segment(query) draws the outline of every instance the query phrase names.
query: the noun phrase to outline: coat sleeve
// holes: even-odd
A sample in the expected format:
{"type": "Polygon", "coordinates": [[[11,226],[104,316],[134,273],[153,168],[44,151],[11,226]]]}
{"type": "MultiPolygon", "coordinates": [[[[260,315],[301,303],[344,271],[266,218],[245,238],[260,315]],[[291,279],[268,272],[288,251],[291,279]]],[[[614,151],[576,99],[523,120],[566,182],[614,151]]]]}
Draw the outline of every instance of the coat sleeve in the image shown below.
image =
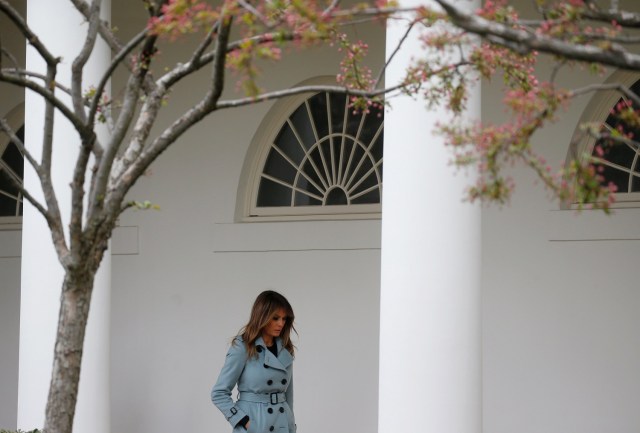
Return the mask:
{"type": "Polygon", "coordinates": [[[236,385],[245,365],[247,357],[243,342],[235,339],[227,353],[224,365],[211,392],[211,398],[213,403],[223,414],[232,427],[235,427],[247,414],[237,407],[231,396],[233,389],[236,385]]]}

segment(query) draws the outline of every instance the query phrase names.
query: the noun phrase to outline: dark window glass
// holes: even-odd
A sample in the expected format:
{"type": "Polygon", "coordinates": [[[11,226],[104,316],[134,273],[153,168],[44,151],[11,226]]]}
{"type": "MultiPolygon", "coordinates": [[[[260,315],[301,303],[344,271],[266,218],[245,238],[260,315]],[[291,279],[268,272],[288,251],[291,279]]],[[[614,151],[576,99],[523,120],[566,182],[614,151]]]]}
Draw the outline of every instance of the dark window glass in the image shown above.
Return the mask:
{"type": "Polygon", "coordinates": [[[328,193],[326,197],[326,205],[343,205],[348,204],[348,200],[347,193],[341,188],[332,188],[328,193]]]}
{"type": "Polygon", "coordinates": [[[298,206],[318,206],[322,205],[322,201],[316,199],[305,194],[296,191],[295,196],[295,205],[298,206]]]}
{"type": "Polygon", "coordinates": [[[309,206],[365,204],[380,203],[381,191],[381,176],[383,152],[383,137],[382,133],[383,119],[381,110],[374,108],[368,113],[355,112],[347,106],[347,95],[321,93],[312,96],[294,110],[287,121],[283,122],[264,164],[256,203],[258,207],[281,206],[309,206]]]}
{"type": "Polygon", "coordinates": [[[633,176],[632,183],[632,188],[631,192],[640,192],[640,176],[633,176]]]}
{"type": "Polygon", "coordinates": [[[266,207],[277,206],[291,206],[291,197],[292,189],[284,186],[269,179],[263,178],[260,183],[258,198],[258,206],[266,207]]]}
{"type": "Polygon", "coordinates": [[[12,198],[6,196],[0,193],[0,216],[16,216],[16,200],[12,198]]]}
{"type": "Polygon", "coordinates": [[[277,137],[276,136],[275,145],[282,150],[284,154],[292,160],[295,164],[299,165],[303,159],[305,154],[305,150],[301,146],[289,125],[285,123],[277,137]]]}
{"type": "Polygon", "coordinates": [[[335,134],[343,134],[344,120],[346,99],[346,95],[342,94],[330,94],[330,106],[331,118],[332,132],[335,134]]]}
{"type": "Polygon", "coordinates": [[[302,141],[304,146],[307,151],[312,147],[316,140],[311,123],[309,119],[308,112],[306,104],[301,104],[295,111],[291,117],[291,122],[294,126],[299,136],[302,141]]]}
{"type": "Polygon", "coordinates": [[[321,93],[314,96],[309,99],[309,104],[317,134],[320,139],[327,136],[329,132],[328,129],[327,104],[326,99],[326,93],[321,93]]]}
{"type": "Polygon", "coordinates": [[[283,181],[289,185],[293,185],[297,171],[296,167],[292,166],[280,153],[272,149],[265,164],[264,173],[283,181]]]}
{"type": "MultiPolygon", "coordinates": [[[[3,170],[1,165],[0,168],[0,216],[18,216],[22,215],[22,197],[19,190],[9,178],[10,174],[3,170]]],[[[3,164],[7,166],[15,176],[22,182],[24,170],[24,159],[21,153],[13,143],[8,143],[4,150],[0,156],[3,164]]],[[[15,133],[24,143],[24,127],[22,127],[15,133]]]]}
{"type": "Polygon", "coordinates": [[[314,195],[320,197],[324,195],[315,185],[319,184],[316,182],[312,183],[313,178],[309,179],[302,174],[298,176],[296,184],[296,188],[300,190],[306,191],[310,194],[302,194],[307,196],[314,195]]]}

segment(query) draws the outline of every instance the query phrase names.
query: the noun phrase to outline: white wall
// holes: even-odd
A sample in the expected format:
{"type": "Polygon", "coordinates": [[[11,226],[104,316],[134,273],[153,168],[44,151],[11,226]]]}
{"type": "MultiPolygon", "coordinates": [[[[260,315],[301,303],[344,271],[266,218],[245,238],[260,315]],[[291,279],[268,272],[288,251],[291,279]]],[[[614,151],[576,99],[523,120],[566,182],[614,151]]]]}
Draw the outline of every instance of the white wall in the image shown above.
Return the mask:
{"type": "MultiPolygon", "coordinates": [[[[349,431],[373,431],[376,425],[379,292],[379,222],[317,222],[311,224],[307,233],[309,250],[246,252],[241,249],[273,249],[274,243],[287,250],[287,243],[300,245],[300,241],[276,239],[271,232],[290,232],[307,223],[258,223],[249,227],[233,223],[236,181],[242,166],[243,153],[249,140],[238,140],[238,145],[214,149],[205,135],[198,142],[185,143],[172,150],[156,165],[150,178],[155,186],[145,180],[132,196],[160,203],[162,210],[155,212],[134,212],[122,218],[122,225],[139,225],[139,255],[114,257],[112,357],[114,430],[122,432],[179,428],[225,430],[226,421],[209,400],[209,391],[223,362],[229,340],[247,320],[251,302],[260,291],[269,288],[281,291],[290,299],[298,316],[299,352],[295,366],[297,424],[311,432],[332,428],[337,424],[349,431]],[[366,225],[370,239],[362,239],[348,233],[354,225],[366,225]],[[336,233],[345,234],[317,250],[314,241],[336,233]],[[368,417],[355,417],[354,413],[372,414],[368,417]],[[256,246],[257,236],[266,239],[256,246]]],[[[204,133],[218,129],[215,121],[200,129],[204,133]]]]}
{"type": "MultiPolygon", "coordinates": [[[[589,210],[578,215],[573,211],[560,211],[558,204],[550,201],[542,187],[527,169],[515,169],[514,176],[518,185],[512,202],[504,208],[486,207],[483,213],[483,343],[484,431],[488,433],[550,433],[571,432],[592,433],[608,431],[626,433],[637,432],[640,424],[640,371],[637,364],[640,359],[640,292],[638,288],[637,261],[640,256],[640,209],[621,209],[609,218],[589,210]]],[[[552,125],[535,136],[535,148],[557,167],[564,160],[575,126],[590,97],[581,97],[562,116],[563,122],[552,125]]],[[[505,111],[499,104],[498,85],[483,87],[483,120],[498,122],[505,111]]],[[[581,86],[598,77],[590,76],[582,69],[562,70],[558,78],[561,86],[581,86]]]]}
{"type": "MultiPolygon", "coordinates": [[[[298,348],[295,365],[295,410],[299,429],[308,433],[339,430],[365,433],[375,431],[377,423],[379,280],[380,220],[234,224],[238,183],[250,141],[270,105],[217,113],[205,120],[163,156],[130,195],[132,199],[149,200],[160,205],[161,211],[130,212],[121,218],[121,225],[137,227],[139,254],[113,257],[113,327],[112,332],[113,430],[123,433],[181,430],[228,432],[229,425],[210,400],[209,392],[222,365],[229,341],[247,321],[251,304],[259,292],[268,288],[280,291],[290,299],[297,316],[298,348]]],[[[337,73],[337,56],[329,59],[327,50],[313,53],[295,52],[275,70],[266,64],[264,87],[287,87],[310,77],[337,73]]],[[[200,77],[201,88],[197,85],[175,92],[169,100],[169,108],[184,107],[203,91],[209,72],[200,77]]],[[[162,48],[162,55],[171,58],[185,51],[186,43],[178,42],[162,48]]],[[[382,47],[384,34],[377,32],[377,44],[382,47]]],[[[115,20],[122,18],[114,4],[115,20]]],[[[229,76],[231,89],[236,78],[229,76]]]]}
{"type": "MultiPolygon", "coordinates": [[[[17,411],[18,366],[19,319],[20,291],[20,272],[19,243],[16,253],[13,257],[0,256],[0,345],[2,349],[0,353],[0,429],[15,429],[16,425],[17,411]]],[[[7,242],[16,243],[6,239],[14,233],[0,231],[0,242],[7,242]]],[[[5,244],[0,248],[5,251],[5,244]]]]}
{"type": "MultiPolygon", "coordinates": [[[[24,40],[12,37],[16,27],[2,14],[0,14],[0,29],[2,29],[2,44],[3,48],[11,52],[21,66],[24,67],[25,55],[26,54],[24,40]]],[[[20,102],[24,100],[24,91],[18,87],[0,83],[0,115],[4,115],[13,108],[20,102]]],[[[26,0],[12,0],[10,4],[23,14],[26,9],[26,0]]],[[[3,67],[13,67],[12,62],[3,55],[3,67]]]]}
{"type": "MultiPolygon", "coordinates": [[[[20,238],[21,232],[17,230],[2,230],[4,225],[0,224],[0,381],[0,429],[12,429],[16,428],[17,406],[18,360],[20,293],[20,238]]],[[[5,116],[19,104],[23,101],[23,91],[18,87],[0,84],[0,116],[5,116]]],[[[0,29],[2,29],[2,41],[3,47],[13,53],[19,62],[24,65],[25,51],[23,40],[8,37],[8,30],[13,27],[4,16],[0,13],[0,29]]],[[[25,4],[24,0],[17,0],[10,3],[23,12],[25,4]]],[[[3,66],[10,65],[9,61],[4,57],[3,66]]]]}

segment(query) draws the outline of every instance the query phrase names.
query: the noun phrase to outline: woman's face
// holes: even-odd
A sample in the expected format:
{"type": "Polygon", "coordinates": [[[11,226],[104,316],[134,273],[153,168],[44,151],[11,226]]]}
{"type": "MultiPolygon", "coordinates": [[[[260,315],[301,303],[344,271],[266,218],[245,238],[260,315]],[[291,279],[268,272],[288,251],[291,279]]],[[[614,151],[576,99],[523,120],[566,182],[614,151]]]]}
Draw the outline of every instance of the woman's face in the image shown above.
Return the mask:
{"type": "Polygon", "coordinates": [[[263,336],[266,336],[274,338],[280,336],[280,334],[285,325],[287,319],[286,317],[286,313],[284,309],[276,310],[268,324],[264,327],[263,332],[263,336]]]}

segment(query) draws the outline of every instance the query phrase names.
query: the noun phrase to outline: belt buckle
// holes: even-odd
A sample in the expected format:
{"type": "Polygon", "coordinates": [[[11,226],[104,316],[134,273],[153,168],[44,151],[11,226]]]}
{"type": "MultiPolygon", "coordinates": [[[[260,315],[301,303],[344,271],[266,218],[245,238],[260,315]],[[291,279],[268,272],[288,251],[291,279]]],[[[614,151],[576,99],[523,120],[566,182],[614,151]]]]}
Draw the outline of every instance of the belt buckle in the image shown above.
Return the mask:
{"type": "Polygon", "coordinates": [[[278,404],[278,393],[276,392],[272,392],[274,393],[270,393],[270,403],[273,405],[278,404]],[[275,396],[275,400],[274,402],[274,398],[275,396]]]}

